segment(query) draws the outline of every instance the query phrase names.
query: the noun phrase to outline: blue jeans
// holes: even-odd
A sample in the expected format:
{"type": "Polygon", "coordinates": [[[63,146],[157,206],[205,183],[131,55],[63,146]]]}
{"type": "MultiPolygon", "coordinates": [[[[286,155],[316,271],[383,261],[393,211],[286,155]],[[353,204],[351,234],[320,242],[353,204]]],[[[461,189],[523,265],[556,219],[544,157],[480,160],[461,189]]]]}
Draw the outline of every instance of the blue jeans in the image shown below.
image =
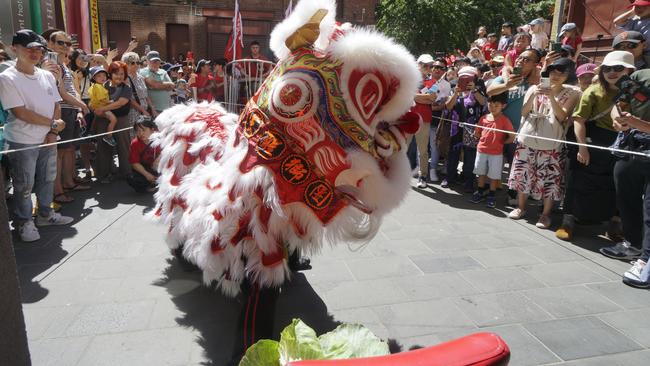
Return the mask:
{"type": "MultiPolygon", "coordinates": [[[[36,194],[39,204],[38,211],[41,216],[48,217],[52,211],[50,207],[53,199],[54,189],[54,184],[57,173],[57,151],[55,146],[48,147],[17,152],[7,154],[6,156],[10,164],[10,174],[13,181],[14,191],[13,203],[14,201],[13,217],[14,221],[19,225],[32,219],[32,210],[33,206],[31,198],[32,191],[36,194]]],[[[5,145],[7,149],[19,149],[37,145],[23,144],[6,141],[5,145]]]]}

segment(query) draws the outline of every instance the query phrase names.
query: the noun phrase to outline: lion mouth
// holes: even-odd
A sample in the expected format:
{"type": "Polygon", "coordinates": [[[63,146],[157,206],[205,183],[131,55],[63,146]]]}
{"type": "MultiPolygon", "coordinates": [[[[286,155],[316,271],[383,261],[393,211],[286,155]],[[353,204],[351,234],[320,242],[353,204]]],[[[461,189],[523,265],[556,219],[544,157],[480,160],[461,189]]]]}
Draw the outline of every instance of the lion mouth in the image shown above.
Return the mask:
{"type": "Polygon", "coordinates": [[[336,187],[336,189],[349,204],[364,213],[370,215],[373,213],[373,209],[371,208],[360,199],[357,197],[360,195],[360,191],[357,187],[349,185],[341,185],[336,187]]]}

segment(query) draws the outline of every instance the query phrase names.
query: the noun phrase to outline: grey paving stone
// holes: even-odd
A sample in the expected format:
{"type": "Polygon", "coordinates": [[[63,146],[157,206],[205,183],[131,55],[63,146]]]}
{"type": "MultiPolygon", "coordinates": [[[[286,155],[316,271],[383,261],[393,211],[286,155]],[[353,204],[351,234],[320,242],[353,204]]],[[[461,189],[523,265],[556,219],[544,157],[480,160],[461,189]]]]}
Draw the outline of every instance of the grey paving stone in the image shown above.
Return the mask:
{"type": "Polygon", "coordinates": [[[464,314],[460,311],[450,299],[444,299],[440,300],[432,300],[421,302],[412,302],[376,307],[374,309],[384,325],[388,328],[391,337],[410,337],[435,333],[452,331],[464,328],[475,328],[474,323],[464,314]]]}
{"type": "MultiPolygon", "coordinates": [[[[433,346],[438,344],[443,343],[439,335],[435,334],[430,334],[426,335],[401,338],[397,341],[400,347],[401,352],[405,352],[416,349],[433,346]]],[[[471,333],[475,332],[474,328],[467,331],[471,333]]]]}
{"type": "Polygon", "coordinates": [[[568,366],[621,366],[642,365],[646,365],[650,364],[650,350],[643,350],[645,351],[640,351],[621,353],[614,355],[603,356],[567,362],[562,364],[568,366]]]}
{"type": "Polygon", "coordinates": [[[542,262],[540,260],[519,248],[502,248],[500,249],[491,249],[468,251],[466,253],[487,268],[510,267],[514,266],[538,264],[542,262]]]}
{"type": "Polygon", "coordinates": [[[400,256],[404,256],[424,254],[430,254],[431,252],[429,248],[419,239],[395,239],[393,240],[378,240],[373,242],[368,248],[376,257],[400,256]]]}
{"type": "Polygon", "coordinates": [[[405,301],[407,295],[403,290],[392,285],[388,279],[358,281],[341,283],[323,288],[322,285],[315,285],[314,288],[324,299],[329,309],[345,309],[357,307],[364,307],[377,305],[390,304],[405,301]]]}
{"type": "Polygon", "coordinates": [[[120,333],[146,329],[149,323],[149,319],[153,310],[155,302],[151,300],[145,300],[141,301],[127,303],[88,305],[79,314],[75,320],[65,331],[65,336],[76,336],[93,335],[109,333],[120,333]]]}
{"type": "Polygon", "coordinates": [[[491,294],[463,296],[454,300],[457,306],[479,327],[484,327],[527,322],[552,319],[550,315],[530,300],[521,294],[517,293],[504,293],[502,294],[491,294]]]}
{"type": "Polygon", "coordinates": [[[502,230],[488,234],[468,235],[471,239],[485,248],[494,249],[515,247],[526,248],[537,247],[544,244],[544,240],[538,237],[529,235],[529,233],[520,231],[506,231],[507,227],[504,228],[504,223],[501,218],[498,218],[499,222],[494,223],[494,227],[500,228],[502,230]]]}
{"type": "MultiPolygon", "coordinates": [[[[94,337],[83,357],[77,365],[82,366],[111,366],[152,365],[187,365],[194,354],[201,349],[201,345],[197,343],[197,331],[187,328],[168,328],[136,332],[102,335],[94,337]]],[[[214,360],[214,364],[226,364],[228,352],[231,343],[222,345],[223,355],[214,360]]]]}
{"type": "Polygon", "coordinates": [[[485,248],[485,245],[479,241],[473,240],[472,237],[465,235],[461,235],[458,233],[448,235],[442,235],[421,239],[424,244],[432,251],[435,253],[455,252],[485,248]]]}
{"type": "Polygon", "coordinates": [[[426,300],[438,298],[453,297],[478,293],[478,290],[470,284],[457,273],[447,272],[449,273],[441,273],[429,274],[396,278],[390,280],[393,286],[401,289],[406,293],[409,300],[426,300]]]}
{"type": "Polygon", "coordinates": [[[519,268],[495,268],[497,269],[480,270],[476,270],[461,272],[460,275],[482,293],[488,293],[512,291],[521,290],[544,287],[543,284],[519,268]]]}
{"type": "Polygon", "coordinates": [[[650,348],[650,324],[647,320],[650,308],[645,308],[636,310],[616,312],[612,313],[602,314],[597,316],[602,320],[611,326],[617,329],[640,344],[647,348],[650,348]]]}
{"type": "Polygon", "coordinates": [[[481,264],[469,256],[457,254],[447,255],[433,254],[431,255],[424,255],[410,256],[411,259],[420,270],[425,273],[435,273],[452,272],[469,270],[477,268],[482,268],[481,264]]]}
{"type": "Polygon", "coordinates": [[[581,318],[564,319],[524,324],[526,329],[563,360],[572,360],[609,354],[633,351],[641,349],[641,346],[595,317],[579,317],[581,318]]]}
{"type": "Polygon", "coordinates": [[[30,353],[32,365],[45,366],[53,366],[76,365],[79,360],[91,341],[91,337],[70,337],[68,338],[42,339],[29,342],[30,353]]]}
{"type": "Polygon", "coordinates": [[[562,262],[520,267],[525,271],[535,278],[549,286],[564,286],[576,284],[580,284],[604,282],[608,281],[608,279],[592,271],[593,263],[586,261],[580,262],[562,262]]]}
{"type": "Polygon", "coordinates": [[[440,234],[440,231],[433,228],[422,226],[413,226],[409,227],[403,227],[399,230],[391,231],[384,233],[388,239],[412,239],[433,237],[440,234]]]}
{"type": "Polygon", "coordinates": [[[337,322],[354,323],[363,325],[369,329],[378,337],[385,340],[389,338],[390,336],[388,329],[383,325],[377,314],[373,311],[371,307],[365,307],[367,308],[334,310],[329,313],[337,322]]]}
{"type": "Polygon", "coordinates": [[[620,281],[600,284],[594,284],[588,285],[588,287],[627,309],[635,309],[650,306],[650,291],[646,290],[632,288],[624,284],[620,281]]]}
{"type": "Polygon", "coordinates": [[[71,323],[75,321],[84,308],[84,305],[67,305],[56,307],[25,307],[24,311],[26,326],[28,330],[28,339],[38,339],[57,338],[65,335],[65,331],[71,323]]]}
{"type": "Polygon", "coordinates": [[[346,261],[349,268],[356,279],[361,280],[404,276],[420,274],[421,273],[418,269],[407,257],[392,256],[390,257],[384,257],[368,259],[358,259],[346,261]]]}
{"type": "Polygon", "coordinates": [[[620,310],[620,307],[597,293],[583,286],[571,286],[569,287],[563,287],[547,288],[531,290],[525,292],[526,296],[557,318],[571,317],[581,315],[586,315],[609,312],[620,310]]]}
{"type": "Polygon", "coordinates": [[[526,247],[522,249],[546,263],[569,262],[580,261],[585,259],[584,257],[555,243],[554,243],[526,247]]]}
{"type": "MultiPolygon", "coordinates": [[[[40,284],[50,292],[45,297],[36,303],[22,305],[25,307],[51,307],[67,305],[78,305],[93,304],[109,302],[120,287],[122,279],[90,280],[84,279],[64,281],[50,281],[47,279],[40,284]]],[[[23,296],[29,295],[24,293],[23,296]]]]}
{"type": "Polygon", "coordinates": [[[462,330],[457,332],[445,333],[438,333],[437,336],[444,342],[459,338],[468,335],[479,332],[489,332],[494,333],[501,337],[508,345],[511,351],[510,365],[525,366],[529,366],[547,364],[560,361],[558,357],[533,336],[521,325],[508,325],[505,326],[481,328],[477,330],[462,330]]]}
{"type": "Polygon", "coordinates": [[[328,283],[336,283],[355,280],[348,267],[344,261],[340,260],[321,257],[312,258],[312,269],[303,272],[310,284],[328,283]]]}

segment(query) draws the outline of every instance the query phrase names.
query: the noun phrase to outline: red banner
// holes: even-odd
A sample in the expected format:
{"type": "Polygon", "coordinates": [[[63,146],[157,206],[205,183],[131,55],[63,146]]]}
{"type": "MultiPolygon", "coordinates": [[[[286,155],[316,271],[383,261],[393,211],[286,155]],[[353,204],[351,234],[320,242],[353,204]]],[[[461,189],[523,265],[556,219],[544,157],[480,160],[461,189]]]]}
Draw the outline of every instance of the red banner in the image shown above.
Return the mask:
{"type": "Polygon", "coordinates": [[[238,59],[242,58],[243,48],[243,29],[242,25],[241,14],[239,10],[239,6],[238,1],[235,1],[235,10],[233,20],[233,27],[231,31],[224,56],[229,62],[238,59]]]}

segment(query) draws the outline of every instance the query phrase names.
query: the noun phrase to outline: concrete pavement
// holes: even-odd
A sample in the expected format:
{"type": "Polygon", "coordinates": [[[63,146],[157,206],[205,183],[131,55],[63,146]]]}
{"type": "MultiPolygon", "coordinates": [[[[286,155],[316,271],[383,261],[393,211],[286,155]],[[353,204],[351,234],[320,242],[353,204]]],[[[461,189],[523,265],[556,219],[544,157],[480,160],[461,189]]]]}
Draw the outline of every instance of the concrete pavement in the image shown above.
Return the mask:
{"type": "MultiPolygon", "coordinates": [[[[576,244],[557,241],[551,232],[534,228],[535,216],[517,222],[507,219],[504,212],[469,203],[468,196],[434,186],[425,190],[412,190],[404,204],[387,219],[376,239],[365,248],[343,245],[327,249],[312,259],[312,270],[301,272],[284,289],[278,305],[276,332],[282,329],[294,317],[301,318],[321,333],[334,328],[340,322],[358,322],[367,326],[381,338],[389,339],[394,350],[431,345],[473,332],[492,331],[502,336],[512,348],[512,365],[650,365],[650,291],[631,289],[620,282],[620,275],[631,265],[600,256],[596,250],[610,242],[596,235],[602,227],[580,227],[576,244]]],[[[92,191],[76,193],[77,200],[63,211],[77,218],[73,226],[42,229],[43,240],[31,244],[15,243],[29,343],[34,365],[224,365],[229,356],[239,303],[201,285],[200,274],[184,272],[170,256],[163,241],[165,228],[146,222],[142,216],[153,204],[151,197],[135,195],[122,181],[109,185],[94,185],[92,191]]]]}

